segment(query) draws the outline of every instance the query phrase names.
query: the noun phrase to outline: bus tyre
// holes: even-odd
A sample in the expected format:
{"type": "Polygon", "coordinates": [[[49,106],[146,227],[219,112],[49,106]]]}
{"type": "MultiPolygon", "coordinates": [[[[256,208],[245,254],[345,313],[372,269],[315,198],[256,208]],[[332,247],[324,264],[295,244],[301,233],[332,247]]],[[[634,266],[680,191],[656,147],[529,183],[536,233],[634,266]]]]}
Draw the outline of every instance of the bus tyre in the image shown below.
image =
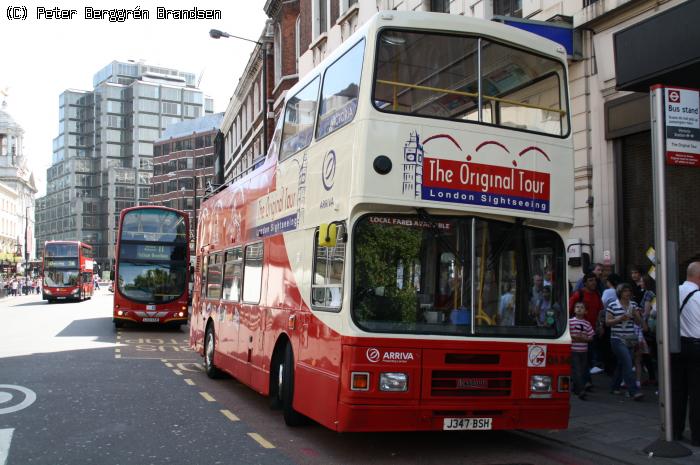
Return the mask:
{"type": "Polygon", "coordinates": [[[307,423],[307,418],[293,409],[294,385],[294,357],[291,344],[287,344],[284,355],[283,364],[281,368],[282,377],[281,381],[282,401],[282,407],[284,420],[287,426],[295,427],[303,425],[307,423]]]}
{"type": "Polygon", "coordinates": [[[215,335],[213,325],[209,325],[207,329],[205,337],[204,358],[204,366],[205,372],[209,378],[214,379],[219,378],[221,374],[220,370],[214,365],[215,335]]]}

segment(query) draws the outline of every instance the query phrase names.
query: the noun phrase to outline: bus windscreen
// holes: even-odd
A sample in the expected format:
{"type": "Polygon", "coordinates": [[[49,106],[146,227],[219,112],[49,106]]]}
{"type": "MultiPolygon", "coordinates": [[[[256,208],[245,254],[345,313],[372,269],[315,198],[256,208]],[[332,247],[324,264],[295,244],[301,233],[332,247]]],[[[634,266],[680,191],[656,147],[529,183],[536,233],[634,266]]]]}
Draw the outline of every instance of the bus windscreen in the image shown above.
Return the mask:
{"type": "Polygon", "coordinates": [[[156,303],[165,303],[179,298],[186,288],[187,266],[187,238],[184,217],[176,212],[154,209],[130,212],[125,215],[122,224],[119,257],[118,289],[122,295],[137,302],[156,303]]]}

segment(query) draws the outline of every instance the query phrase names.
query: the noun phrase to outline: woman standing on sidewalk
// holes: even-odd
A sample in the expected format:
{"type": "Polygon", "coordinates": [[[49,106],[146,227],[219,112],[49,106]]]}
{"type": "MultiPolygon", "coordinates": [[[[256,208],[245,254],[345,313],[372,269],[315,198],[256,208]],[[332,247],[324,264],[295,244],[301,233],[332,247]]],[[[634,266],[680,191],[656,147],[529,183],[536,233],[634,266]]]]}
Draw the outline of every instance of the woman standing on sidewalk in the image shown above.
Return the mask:
{"type": "Polygon", "coordinates": [[[638,341],[638,335],[635,329],[635,324],[641,325],[641,316],[639,308],[632,299],[633,289],[630,284],[624,283],[617,286],[617,299],[606,308],[606,325],[611,328],[611,348],[617,359],[617,365],[611,389],[613,393],[618,393],[623,379],[631,397],[635,400],[641,400],[643,396],[636,384],[636,378],[632,368],[634,349],[638,341]]]}

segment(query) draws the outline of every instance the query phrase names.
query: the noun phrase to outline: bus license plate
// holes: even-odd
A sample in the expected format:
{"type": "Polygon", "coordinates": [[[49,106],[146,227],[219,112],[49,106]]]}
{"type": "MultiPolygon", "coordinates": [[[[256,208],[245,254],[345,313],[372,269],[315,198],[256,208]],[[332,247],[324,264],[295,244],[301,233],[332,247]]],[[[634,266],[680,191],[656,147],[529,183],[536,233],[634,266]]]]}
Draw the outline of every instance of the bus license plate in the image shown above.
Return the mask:
{"type": "Polygon", "coordinates": [[[146,310],[153,311],[151,310],[156,310],[156,306],[154,305],[147,305],[146,308],[146,310]]]}
{"type": "Polygon", "coordinates": [[[160,319],[159,318],[155,318],[145,317],[144,319],[143,317],[143,322],[153,322],[155,323],[159,322],[160,319]]]}
{"type": "Polygon", "coordinates": [[[492,418],[444,418],[443,430],[492,430],[492,418]]]}

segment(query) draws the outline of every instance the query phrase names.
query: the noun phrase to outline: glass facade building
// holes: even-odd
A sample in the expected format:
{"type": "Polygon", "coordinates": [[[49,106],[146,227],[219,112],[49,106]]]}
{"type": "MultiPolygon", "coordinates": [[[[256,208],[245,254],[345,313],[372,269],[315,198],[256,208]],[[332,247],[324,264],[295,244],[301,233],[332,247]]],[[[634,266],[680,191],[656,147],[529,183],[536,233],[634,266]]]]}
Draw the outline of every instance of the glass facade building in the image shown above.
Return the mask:
{"type": "Polygon", "coordinates": [[[53,143],[52,165],[47,172],[47,194],[37,201],[37,241],[39,245],[48,240],[81,240],[93,246],[96,260],[102,271],[109,270],[113,261],[119,213],[124,208],[149,203],[153,170],[153,144],[170,125],[213,113],[213,101],[196,88],[195,74],[174,69],[152,66],[142,62],[123,62],[113,61],[95,74],[92,91],[66,90],[59,96],[59,132],[53,143]]]}

